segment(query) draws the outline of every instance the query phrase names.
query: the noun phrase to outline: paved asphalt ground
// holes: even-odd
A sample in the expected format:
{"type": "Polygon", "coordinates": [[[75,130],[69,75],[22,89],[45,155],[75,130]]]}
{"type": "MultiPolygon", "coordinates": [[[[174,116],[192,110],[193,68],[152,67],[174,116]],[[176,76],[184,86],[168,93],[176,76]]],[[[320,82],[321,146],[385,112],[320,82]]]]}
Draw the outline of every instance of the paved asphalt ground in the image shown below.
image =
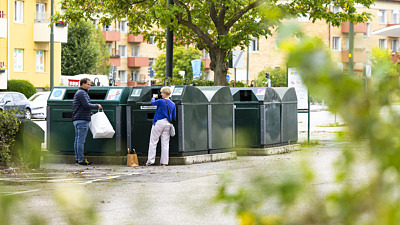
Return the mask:
{"type": "MultiPolygon", "coordinates": [[[[247,185],[251,176],[261,172],[274,182],[283,179],[281,175],[282,169],[296,173],[296,165],[305,160],[314,168],[317,174],[315,185],[322,194],[335,188],[333,175],[334,171],[332,164],[340,155],[340,147],[352,145],[352,143],[338,142],[334,140],[336,133],[346,128],[342,126],[334,127],[328,125],[335,122],[335,116],[327,111],[318,111],[319,107],[314,107],[311,117],[311,140],[318,140],[319,144],[315,148],[305,149],[287,154],[259,157],[250,156],[240,157],[236,160],[180,166],[169,166],[165,167],[157,166],[132,168],[124,166],[95,165],[86,167],[64,164],[42,164],[42,169],[29,172],[18,171],[0,175],[0,196],[13,196],[17,199],[21,200],[13,219],[14,224],[27,224],[29,213],[38,213],[53,224],[67,224],[63,219],[63,215],[71,210],[57,206],[54,195],[67,196],[68,201],[79,206],[87,204],[91,205],[99,217],[99,224],[238,224],[233,211],[225,212],[226,205],[219,203],[215,203],[213,199],[221,182],[221,176],[228,173],[232,176],[231,190],[247,185]]],[[[307,137],[307,114],[299,114],[299,142],[305,141],[307,137]]],[[[358,182],[367,178],[367,173],[359,172],[353,179],[358,182]]],[[[266,209],[272,211],[276,208],[272,203],[266,209]]],[[[354,149],[362,154],[362,149],[354,145],[354,149]]],[[[336,122],[341,123],[340,119],[336,117],[336,122]]],[[[38,121],[41,126],[45,123],[38,121]]]]}

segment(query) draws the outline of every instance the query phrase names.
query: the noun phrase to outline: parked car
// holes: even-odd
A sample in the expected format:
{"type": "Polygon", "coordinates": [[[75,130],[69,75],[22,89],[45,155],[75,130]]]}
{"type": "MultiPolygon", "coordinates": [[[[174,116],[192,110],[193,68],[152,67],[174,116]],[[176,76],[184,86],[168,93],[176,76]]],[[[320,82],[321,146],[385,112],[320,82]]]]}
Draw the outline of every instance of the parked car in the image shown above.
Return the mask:
{"type": "Polygon", "coordinates": [[[13,109],[14,108],[18,109],[17,117],[22,118],[31,119],[31,111],[30,104],[27,98],[22,93],[16,92],[0,92],[0,111],[5,110],[13,109]]]}
{"type": "Polygon", "coordinates": [[[46,112],[47,104],[47,100],[50,94],[50,92],[37,92],[29,98],[32,117],[32,118],[41,119],[46,119],[46,112]]]}

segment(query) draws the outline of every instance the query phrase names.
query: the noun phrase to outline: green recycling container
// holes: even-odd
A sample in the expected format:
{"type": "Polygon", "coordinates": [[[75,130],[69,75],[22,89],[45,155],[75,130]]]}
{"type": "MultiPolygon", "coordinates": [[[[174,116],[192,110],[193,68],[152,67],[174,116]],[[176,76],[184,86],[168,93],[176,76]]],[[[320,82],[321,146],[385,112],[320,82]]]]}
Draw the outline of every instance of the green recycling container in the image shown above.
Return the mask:
{"type": "Polygon", "coordinates": [[[298,140],[298,128],[297,105],[297,96],[294,87],[287,88],[289,87],[280,87],[278,88],[274,88],[278,94],[282,102],[281,107],[281,144],[284,145],[296,143],[298,140]]]}
{"type": "MultiPolygon", "coordinates": [[[[88,92],[92,104],[101,104],[103,109],[115,131],[113,138],[108,138],[94,139],[89,129],[85,144],[85,155],[94,156],[112,155],[115,156],[126,155],[126,105],[131,87],[91,87],[88,92]]],[[[47,104],[47,149],[53,154],[70,155],[74,155],[74,146],[75,132],[72,120],[72,106],[73,98],[79,87],[54,87],[49,97],[47,104]]],[[[94,114],[98,110],[92,110],[94,114]]]]}
{"type": "MultiPolygon", "coordinates": [[[[198,88],[191,86],[170,86],[172,92],[170,98],[176,104],[176,119],[172,121],[176,131],[176,135],[170,139],[170,156],[183,156],[201,154],[208,154],[207,137],[207,124],[208,100],[198,88]]],[[[151,105],[151,98],[156,94],[160,99],[160,94],[161,86],[153,86],[149,87],[134,87],[131,92],[128,102],[127,111],[127,145],[131,149],[135,149],[136,153],[141,156],[147,156],[148,150],[152,122],[156,110],[156,106],[151,105]]],[[[159,141],[156,154],[159,156],[161,150],[159,141]]]]}
{"type": "Polygon", "coordinates": [[[41,145],[44,141],[44,132],[42,128],[38,125],[30,120],[26,119],[20,119],[21,123],[16,138],[15,147],[16,151],[12,154],[15,154],[13,158],[18,160],[22,158],[25,163],[31,168],[40,168],[41,145]]]}
{"type": "Polygon", "coordinates": [[[274,89],[263,87],[242,87],[238,88],[231,88],[231,92],[234,100],[235,108],[235,141],[236,147],[255,147],[280,145],[280,108],[281,104],[279,96],[274,89]]]}
{"type": "Polygon", "coordinates": [[[197,88],[201,90],[208,100],[208,145],[209,153],[217,153],[222,152],[233,151],[233,147],[235,146],[234,109],[233,98],[229,87],[224,86],[220,86],[206,87],[202,86],[197,88]]]}

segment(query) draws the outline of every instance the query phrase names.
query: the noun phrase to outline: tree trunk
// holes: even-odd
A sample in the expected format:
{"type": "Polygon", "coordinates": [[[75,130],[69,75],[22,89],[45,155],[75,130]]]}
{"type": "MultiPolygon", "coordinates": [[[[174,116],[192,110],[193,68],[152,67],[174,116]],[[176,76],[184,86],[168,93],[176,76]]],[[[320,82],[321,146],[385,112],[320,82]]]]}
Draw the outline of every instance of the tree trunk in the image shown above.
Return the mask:
{"type": "Polygon", "coordinates": [[[228,70],[229,62],[225,60],[226,55],[227,57],[228,50],[222,49],[211,49],[210,52],[210,56],[211,60],[210,65],[210,69],[214,71],[214,85],[217,86],[228,86],[228,81],[227,83],[226,77],[228,70]]]}

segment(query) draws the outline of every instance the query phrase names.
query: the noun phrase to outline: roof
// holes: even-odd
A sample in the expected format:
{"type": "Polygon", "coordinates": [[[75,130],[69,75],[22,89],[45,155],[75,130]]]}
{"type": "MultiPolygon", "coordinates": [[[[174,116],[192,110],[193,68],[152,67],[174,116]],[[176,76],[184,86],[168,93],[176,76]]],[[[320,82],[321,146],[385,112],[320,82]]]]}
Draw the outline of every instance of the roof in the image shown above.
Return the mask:
{"type": "Polygon", "coordinates": [[[374,35],[386,36],[391,37],[400,37],[400,25],[393,25],[391,26],[390,26],[376,30],[371,33],[374,35]]]}

